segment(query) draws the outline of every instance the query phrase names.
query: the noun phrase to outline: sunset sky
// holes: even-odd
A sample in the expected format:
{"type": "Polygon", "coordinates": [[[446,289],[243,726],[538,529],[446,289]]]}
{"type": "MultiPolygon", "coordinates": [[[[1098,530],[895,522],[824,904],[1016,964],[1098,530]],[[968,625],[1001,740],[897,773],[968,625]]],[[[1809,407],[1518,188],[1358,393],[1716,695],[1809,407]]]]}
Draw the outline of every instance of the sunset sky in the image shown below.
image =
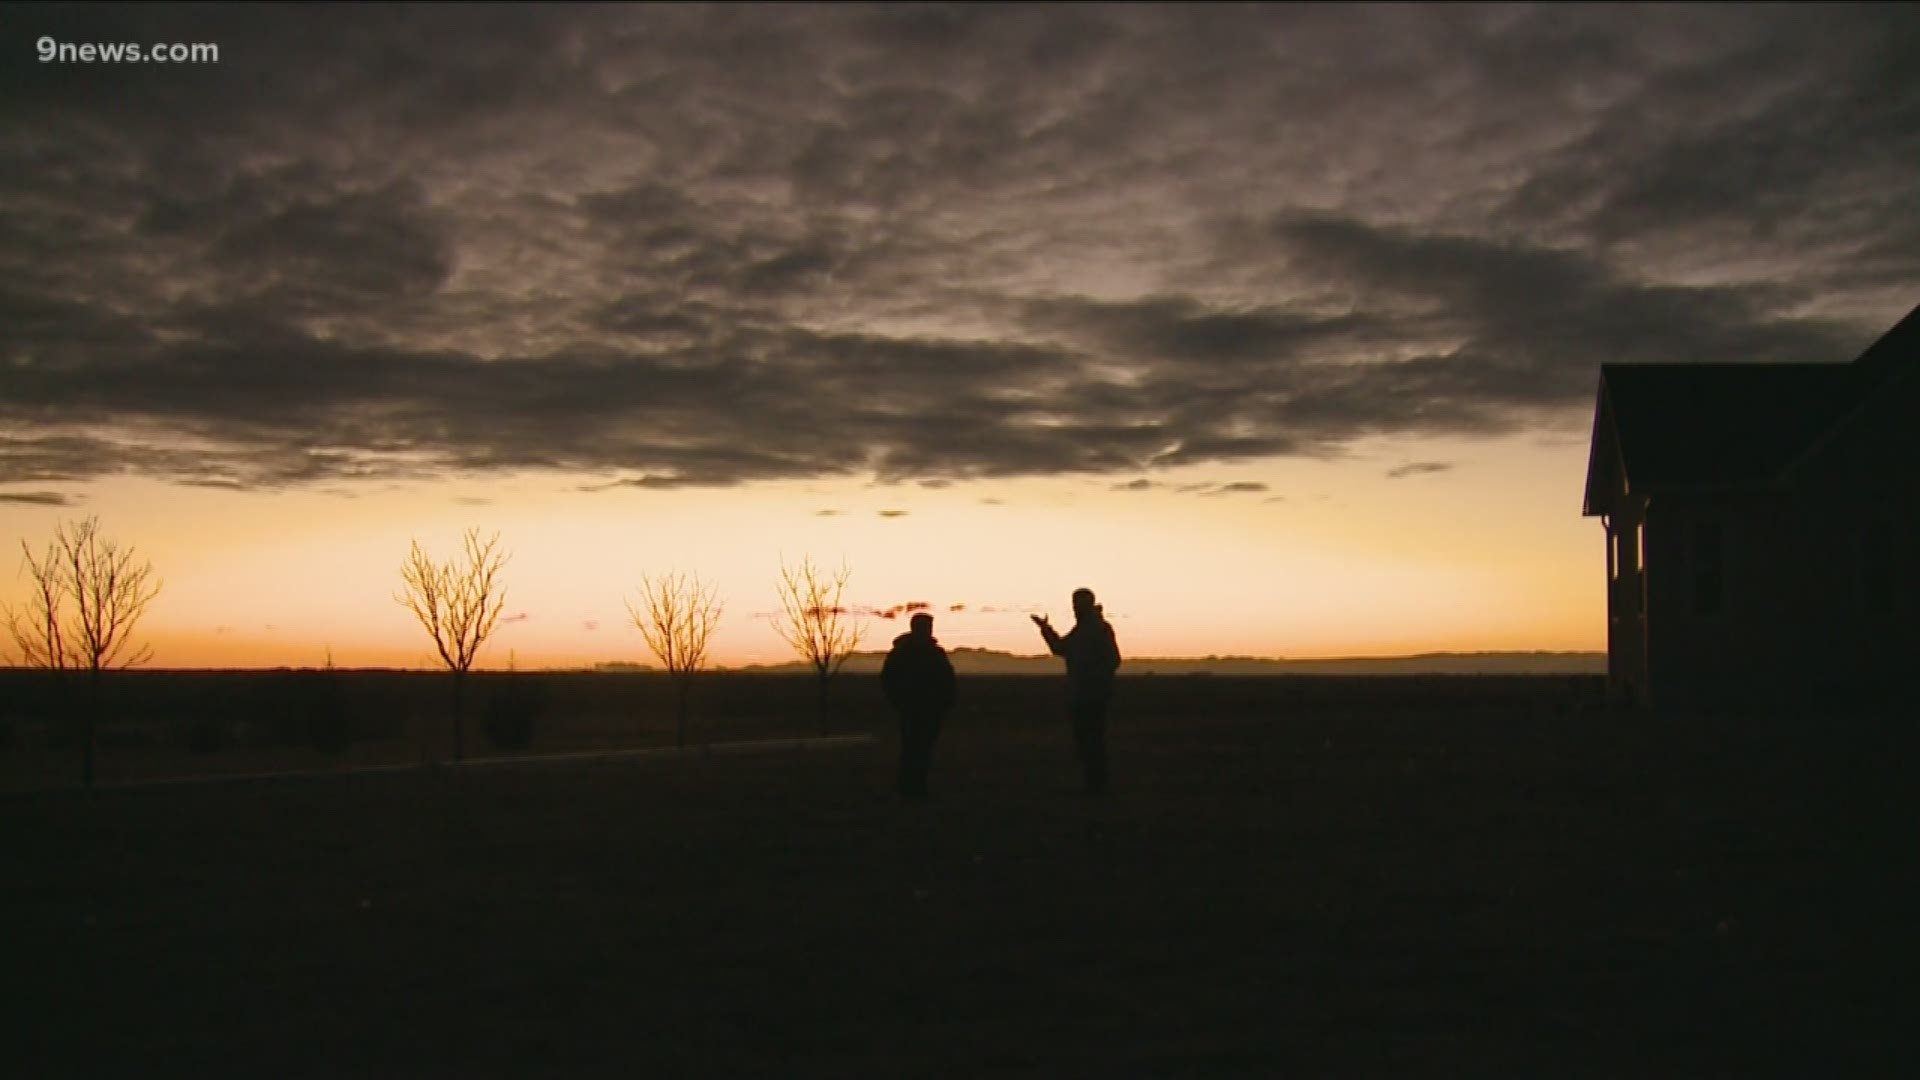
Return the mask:
{"type": "MultiPolygon", "coordinates": [[[[1440,650],[1604,648],[1603,543],[1579,503],[1599,363],[1851,359],[1920,299],[1920,6],[829,7],[14,7],[0,28],[0,599],[25,599],[18,547],[88,514],[152,561],[165,586],[142,628],[160,666],[428,664],[431,647],[393,596],[410,539],[443,556],[475,525],[510,549],[507,614],[481,666],[647,660],[623,606],[644,573],[699,572],[727,603],[715,659],[733,665],[789,658],[768,620],[781,558],[850,565],[855,605],[933,604],[943,643],[1038,652],[1027,610],[1067,619],[1072,588],[1096,589],[1128,655],[1381,655],[1440,650]],[[39,61],[40,41],[217,44],[213,64],[39,61]]],[[[869,645],[905,628],[870,618],[869,645]]]]}

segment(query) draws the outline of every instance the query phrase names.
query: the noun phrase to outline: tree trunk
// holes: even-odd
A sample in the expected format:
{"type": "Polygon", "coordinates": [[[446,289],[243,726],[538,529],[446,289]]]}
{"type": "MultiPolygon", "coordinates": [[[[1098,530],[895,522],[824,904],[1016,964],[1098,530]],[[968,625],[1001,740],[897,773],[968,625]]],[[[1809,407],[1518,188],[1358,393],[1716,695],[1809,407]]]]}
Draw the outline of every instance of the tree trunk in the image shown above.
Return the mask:
{"type": "Polygon", "coordinates": [[[684,749],[686,744],[690,683],[691,677],[690,673],[682,673],[678,679],[678,711],[677,748],[684,749]]]}
{"type": "Polygon", "coordinates": [[[824,671],[818,675],[817,683],[819,732],[822,737],[827,736],[829,728],[828,705],[828,682],[829,676],[824,671]]]}
{"type": "Polygon", "coordinates": [[[453,713],[452,718],[453,759],[457,764],[463,760],[462,718],[463,714],[465,672],[455,668],[453,675],[453,713]]]}
{"type": "Polygon", "coordinates": [[[82,744],[83,786],[91,791],[95,783],[95,765],[97,718],[102,706],[102,691],[100,670],[96,665],[90,671],[88,692],[83,721],[82,744]]]}

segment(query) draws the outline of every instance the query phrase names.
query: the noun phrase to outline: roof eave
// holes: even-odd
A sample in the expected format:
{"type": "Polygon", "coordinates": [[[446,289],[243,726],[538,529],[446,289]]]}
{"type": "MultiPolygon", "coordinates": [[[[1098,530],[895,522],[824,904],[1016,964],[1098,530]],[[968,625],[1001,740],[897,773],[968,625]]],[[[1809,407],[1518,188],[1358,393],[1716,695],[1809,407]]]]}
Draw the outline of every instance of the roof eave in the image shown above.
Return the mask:
{"type": "MultiPolygon", "coordinates": [[[[1603,423],[1612,419],[1606,377],[1607,365],[1603,363],[1598,379],[1593,427],[1590,437],[1590,452],[1582,505],[1582,517],[1599,517],[1611,512],[1609,507],[1596,507],[1594,497],[1596,486],[1595,476],[1603,431],[1603,423]]],[[[1626,476],[1624,458],[1621,453],[1616,424],[1610,439],[1614,466],[1618,471],[1624,485],[1626,476]]]]}

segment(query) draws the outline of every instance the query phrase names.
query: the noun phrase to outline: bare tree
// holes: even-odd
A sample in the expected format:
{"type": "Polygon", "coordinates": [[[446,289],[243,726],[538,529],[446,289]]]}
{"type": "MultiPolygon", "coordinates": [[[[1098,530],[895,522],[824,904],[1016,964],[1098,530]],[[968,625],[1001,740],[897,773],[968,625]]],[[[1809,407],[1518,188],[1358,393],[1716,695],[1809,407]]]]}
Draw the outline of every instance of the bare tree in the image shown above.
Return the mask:
{"type": "Polygon", "coordinates": [[[7,609],[6,619],[9,632],[27,665],[52,670],[86,670],[89,674],[88,706],[83,713],[83,784],[93,786],[97,717],[101,707],[101,672],[135,666],[151,658],[151,647],[133,645],[134,629],[161,588],[149,562],[136,563],[134,549],[100,536],[97,516],[60,525],[39,559],[22,540],[23,561],[36,586],[25,610],[7,609]]]}
{"type": "Polygon", "coordinates": [[[782,559],[779,588],[782,610],[774,615],[774,629],[816,672],[820,733],[827,734],[828,725],[827,699],[829,683],[862,639],[865,629],[844,605],[844,594],[851,570],[844,564],[830,575],[818,567],[807,557],[796,567],[789,568],[782,559]]]}
{"type": "Polygon", "coordinates": [[[510,556],[498,550],[498,533],[483,542],[475,528],[464,532],[462,557],[439,563],[430,558],[415,539],[402,569],[404,588],[395,594],[396,601],[412,612],[433,640],[439,655],[453,676],[453,755],[456,762],[463,759],[462,719],[465,678],[477,654],[493,630],[504,607],[505,591],[499,575],[510,556]]]}
{"type": "Polygon", "coordinates": [[[23,666],[55,670],[80,667],[82,662],[77,649],[68,639],[63,613],[67,595],[57,543],[50,543],[42,558],[36,559],[24,539],[21,543],[24,566],[34,581],[35,591],[24,608],[6,608],[6,620],[9,633],[19,651],[23,666]]]}
{"type": "Polygon", "coordinates": [[[694,677],[705,665],[709,641],[718,624],[723,608],[717,597],[717,586],[703,585],[698,576],[670,573],[656,580],[643,574],[638,605],[629,599],[626,608],[650,649],[676,682],[678,719],[676,745],[685,748],[689,695],[694,677]]]}

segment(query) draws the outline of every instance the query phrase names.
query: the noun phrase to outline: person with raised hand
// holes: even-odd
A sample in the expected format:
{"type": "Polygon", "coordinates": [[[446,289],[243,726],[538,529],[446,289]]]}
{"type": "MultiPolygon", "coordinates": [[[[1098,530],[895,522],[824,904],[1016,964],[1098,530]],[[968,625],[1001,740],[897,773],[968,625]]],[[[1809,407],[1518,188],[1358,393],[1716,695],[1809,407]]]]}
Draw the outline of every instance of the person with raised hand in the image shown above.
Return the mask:
{"type": "Polygon", "coordinates": [[[1115,634],[1090,588],[1078,588],[1071,595],[1076,624],[1064,636],[1054,629],[1046,615],[1031,616],[1052,653],[1064,658],[1071,691],[1071,712],[1076,750],[1088,795],[1105,795],[1109,780],[1105,735],[1107,710],[1120,660],[1115,634]]]}

